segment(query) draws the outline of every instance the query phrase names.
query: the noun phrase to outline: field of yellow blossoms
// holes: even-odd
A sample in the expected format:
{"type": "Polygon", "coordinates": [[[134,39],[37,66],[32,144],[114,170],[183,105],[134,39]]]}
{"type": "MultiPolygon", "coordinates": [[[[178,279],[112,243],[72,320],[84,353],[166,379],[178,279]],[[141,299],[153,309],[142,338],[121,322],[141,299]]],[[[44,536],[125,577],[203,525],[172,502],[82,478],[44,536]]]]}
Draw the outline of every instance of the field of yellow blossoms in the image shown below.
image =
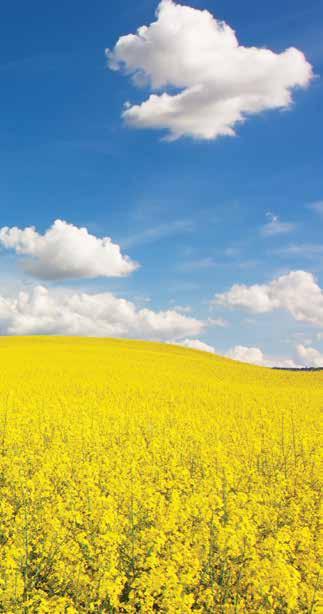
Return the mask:
{"type": "Polygon", "coordinates": [[[319,554],[318,550],[319,466],[318,415],[323,403],[323,373],[298,373],[273,371],[174,346],[131,341],[39,337],[39,338],[0,338],[0,612],[10,613],[157,612],[179,614],[188,612],[231,613],[241,612],[308,613],[319,611],[319,554]]]}

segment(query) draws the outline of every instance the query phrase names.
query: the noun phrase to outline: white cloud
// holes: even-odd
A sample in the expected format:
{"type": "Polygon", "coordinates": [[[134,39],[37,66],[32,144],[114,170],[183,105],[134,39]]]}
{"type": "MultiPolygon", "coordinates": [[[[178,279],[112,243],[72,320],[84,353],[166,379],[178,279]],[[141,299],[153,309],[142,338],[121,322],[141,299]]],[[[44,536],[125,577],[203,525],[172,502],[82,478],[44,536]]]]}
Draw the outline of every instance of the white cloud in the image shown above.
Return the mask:
{"type": "Polygon", "coordinates": [[[266,237],[290,233],[294,230],[295,226],[293,223],[283,222],[280,221],[279,217],[270,213],[266,213],[267,217],[270,220],[261,228],[261,234],[266,237]]]}
{"type": "MultiPolygon", "coordinates": [[[[271,357],[266,356],[259,347],[236,345],[227,352],[225,356],[233,360],[270,368],[274,367],[279,368],[292,369],[306,367],[323,367],[323,354],[313,348],[302,345],[296,347],[297,362],[291,358],[271,357]]],[[[186,339],[176,342],[169,342],[181,346],[214,354],[215,348],[197,339],[186,339]]]]}
{"type": "Polygon", "coordinates": [[[264,361],[264,357],[262,352],[259,348],[255,347],[249,347],[238,345],[228,350],[227,355],[228,357],[241,362],[247,362],[253,364],[263,365],[264,361]]]}
{"type": "Polygon", "coordinates": [[[31,258],[22,262],[24,271],[40,279],[54,279],[112,277],[118,277],[127,275],[138,269],[138,264],[122,254],[119,245],[112,242],[109,237],[99,238],[90,234],[86,228],[80,228],[61,220],[56,220],[50,228],[42,235],[37,232],[33,226],[24,229],[4,227],[0,229],[0,244],[7,249],[14,249],[17,254],[30,256],[31,258]]]}
{"type": "MultiPolygon", "coordinates": [[[[291,358],[271,357],[266,356],[259,347],[237,345],[226,352],[225,356],[233,360],[270,368],[275,368],[295,369],[305,367],[323,367],[323,354],[313,348],[302,345],[298,345],[296,349],[297,362],[291,358]]],[[[197,339],[185,339],[178,341],[169,341],[168,343],[215,354],[215,348],[197,339]]]]}
{"type": "Polygon", "coordinates": [[[141,128],[154,128],[167,130],[170,140],[188,136],[199,139],[214,139],[222,135],[235,135],[235,123],[244,121],[248,116],[270,109],[288,108],[292,104],[292,88],[308,86],[313,76],[311,65],[306,60],[302,52],[292,47],[278,54],[266,48],[240,46],[235,33],[229,25],[216,19],[211,13],[178,4],[172,0],[162,0],[157,10],[157,20],[149,25],[140,27],[136,33],[120,37],[112,51],[106,50],[111,70],[122,70],[133,77],[135,85],[149,85],[153,93],[141,104],[136,105],[126,104],[123,117],[131,125],[141,128]]]}
{"type": "Polygon", "coordinates": [[[213,303],[220,304],[224,306],[237,308],[241,307],[255,313],[266,313],[278,309],[282,309],[286,310],[298,321],[304,321],[319,326],[323,326],[323,292],[312,274],[304,271],[292,271],[285,275],[283,275],[269,283],[260,285],[257,284],[249,286],[242,284],[235,284],[228,292],[216,295],[213,303]]]}
{"type": "Polygon", "coordinates": [[[231,359],[256,365],[269,367],[296,368],[299,366],[292,359],[270,358],[266,357],[263,353],[261,349],[257,347],[250,347],[238,345],[228,351],[226,355],[231,359]]]}
{"type": "Polygon", "coordinates": [[[176,345],[180,345],[188,348],[202,351],[210,353],[215,353],[215,348],[197,339],[185,339],[176,343],[178,344],[176,345]]]}
{"type": "Polygon", "coordinates": [[[37,286],[29,291],[20,292],[16,297],[6,298],[0,295],[0,334],[26,335],[33,334],[56,334],[105,337],[110,336],[140,338],[164,340],[171,338],[175,340],[200,334],[204,327],[204,323],[192,317],[188,317],[173,310],[162,311],[158,312],[145,308],[138,309],[134,303],[117,297],[110,293],[89,294],[62,289],[50,290],[42,286],[37,286]]]}
{"type": "Polygon", "coordinates": [[[298,356],[302,362],[303,365],[309,367],[316,367],[314,368],[323,367],[323,354],[316,349],[311,347],[306,347],[301,344],[297,346],[297,352],[298,356]]]}

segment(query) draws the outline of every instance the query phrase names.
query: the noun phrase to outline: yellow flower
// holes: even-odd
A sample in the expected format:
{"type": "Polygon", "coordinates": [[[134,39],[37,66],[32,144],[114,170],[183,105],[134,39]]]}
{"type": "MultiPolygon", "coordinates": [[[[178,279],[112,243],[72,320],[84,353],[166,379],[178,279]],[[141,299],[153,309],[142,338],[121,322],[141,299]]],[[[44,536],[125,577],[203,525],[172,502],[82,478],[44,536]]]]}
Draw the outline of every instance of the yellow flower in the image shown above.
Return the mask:
{"type": "Polygon", "coordinates": [[[323,373],[298,373],[273,371],[178,347],[133,341],[45,338],[9,338],[0,345],[0,611],[48,614],[164,612],[285,613],[314,612],[318,602],[319,554],[318,531],[320,484],[319,411],[322,406],[323,373]]]}

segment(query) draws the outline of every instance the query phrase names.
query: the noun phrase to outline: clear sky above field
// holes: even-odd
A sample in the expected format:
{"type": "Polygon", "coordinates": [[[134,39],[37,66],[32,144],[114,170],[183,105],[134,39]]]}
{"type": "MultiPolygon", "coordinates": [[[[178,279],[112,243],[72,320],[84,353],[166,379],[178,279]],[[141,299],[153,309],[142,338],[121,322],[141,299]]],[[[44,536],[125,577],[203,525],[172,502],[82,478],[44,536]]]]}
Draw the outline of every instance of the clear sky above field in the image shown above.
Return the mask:
{"type": "Polygon", "coordinates": [[[320,366],[323,362],[323,221],[322,140],[323,4],[320,0],[278,2],[189,0],[182,2],[83,0],[51,3],[34,0],[28,3],[3,2],[0,11],[1,148],[0,251],[0,333],[5,334],[51,333],[140,337],[214,348],[217,352],[259,363],[320,366]]]}

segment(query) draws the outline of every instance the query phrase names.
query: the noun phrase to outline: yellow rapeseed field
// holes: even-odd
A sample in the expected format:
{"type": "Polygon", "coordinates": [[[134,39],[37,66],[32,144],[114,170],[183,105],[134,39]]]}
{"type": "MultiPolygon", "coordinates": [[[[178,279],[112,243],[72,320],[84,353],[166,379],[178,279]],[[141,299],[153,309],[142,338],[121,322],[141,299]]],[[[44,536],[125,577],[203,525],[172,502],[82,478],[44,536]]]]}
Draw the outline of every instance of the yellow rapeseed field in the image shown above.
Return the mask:
{"type": "Polygon", "coordinates": [[[318,549],[319,463],[318,414],[323,404],[323,373],[279,372],[247,365],[192,350],[160,344],[131,341],[37,337],[33,338],[0,338],[0,611],[7,613],[160,612],[164,613],[209,612],[297,613],[318,611],[319,557],[318,549]]]}

